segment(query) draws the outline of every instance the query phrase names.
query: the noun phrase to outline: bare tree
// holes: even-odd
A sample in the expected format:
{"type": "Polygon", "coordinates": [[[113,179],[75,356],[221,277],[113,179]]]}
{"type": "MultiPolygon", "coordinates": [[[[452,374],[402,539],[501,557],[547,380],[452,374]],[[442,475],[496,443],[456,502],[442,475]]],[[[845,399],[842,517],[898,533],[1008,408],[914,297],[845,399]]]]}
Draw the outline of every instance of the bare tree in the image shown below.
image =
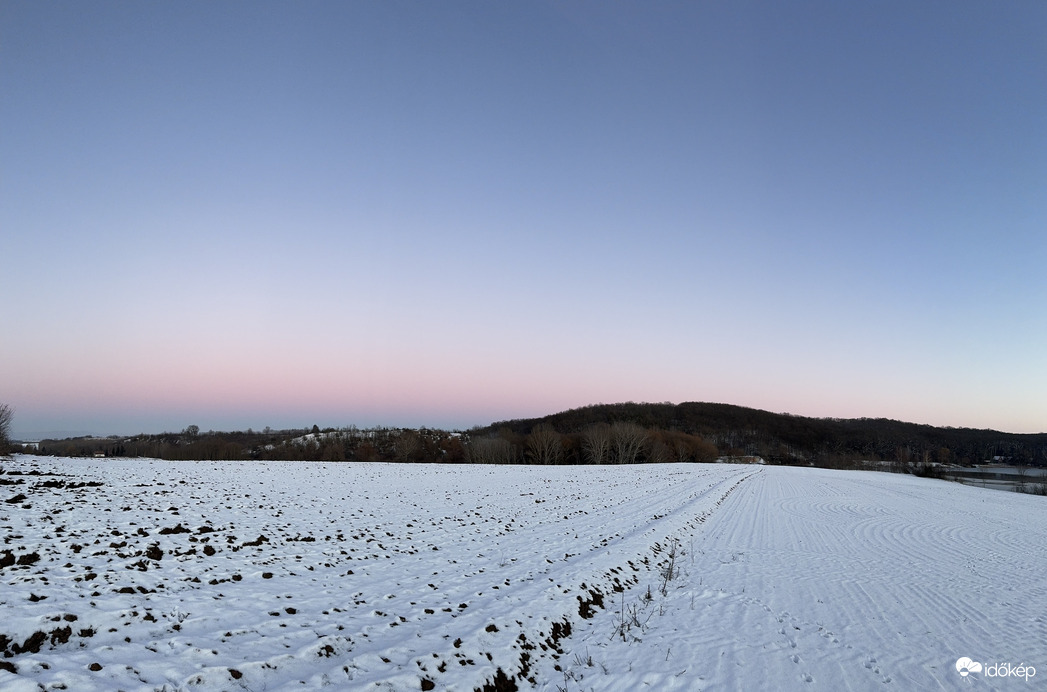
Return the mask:
{"type": "Polygon", "coordinates": [[[602,464],[608,462],[611,445],[611,426],[602,422],[591,425],[582,432],[582,445],[584,458],[587,463],[594,464],[602,464]]]}
{"type": "Polygon", "coordinates": [[[0,454],[6,454],[10,448],[10,426],[13,418],[14,410],[9,404],[0,404],[0,454]]]}
{"type": "Polygon", "coordinates": [[[525,443],[526,455],[535,464],[547,465],[560,463],[564,455],[564,450],[561,435],[550,426],[544,423],[538,425],[532,430],[525,443]]]}
{"type": "Polygon", "coordinates": [[[684,462],[691,461],[694,456],[694,450],[692,442],[689,435],[681,434],[677,434],[672,437],[672,449],[675,455],[677,462],[684,462]]]}
{"type": "Polygon", "coordinates": [[[478,438],[470,440],[466,449],[467,457],[470,463],[481,464],[510,464],[516,462],[516,448],[507,440],[502,437],[492,436],[478,438]]]}
{"type": "Polygon", "coordinates": [[[695,461],[706,463],[714,462],[719,457],[719,452],[715,444],[698,437],[694,443],[693,449],[695,461]]]}
{"type": "Polygon", "coordinates": [[[405,429],[400,432],[394,443],[394,449],[398,460],[402,462],[408,462],[416,460],[422,449],[422,442],[417,432],[411,430],[405,429]]]}
{"type": "Polygon", "coordinates": [[[332,435],[323,439],[320,444],[320,460],[325,461],[339,462],[345,461],[346,457],[345,451],[346,451],[344,439],[336,435],[332,435]]]}
{"type": "Polygon", "coordinates": [[[1017,477],[1017,484],[1015,489],[1019,492],[1025,492],[1026,488],[1026,483],[1028,472],[1028,460],[1025,449],[1021,445],[1017,445],[1012,455],[1013,465],[1015,469],[1017,477]]]}
{"type": "Polygon", "coordinates": [[[904,472],[908,467],[912,457],[912,452],[909,446],[897,446],[895,450],[895,456],[891,463],[892,469],[896,472],[904,472]]]}
{"type": "Polygon", "coordinates": [[[635,462],[648,437],[645,429],[634,423],[618,421],[611,425],[612,450],[615,464],[629,464],[635,462]]]}
{"type": "Polygon", "coordinates": [[[646,446],[646,458],[648,463],[670,463],[672,454],[670,449],[662,440],[655,438],[651,438],[646,446]]]}

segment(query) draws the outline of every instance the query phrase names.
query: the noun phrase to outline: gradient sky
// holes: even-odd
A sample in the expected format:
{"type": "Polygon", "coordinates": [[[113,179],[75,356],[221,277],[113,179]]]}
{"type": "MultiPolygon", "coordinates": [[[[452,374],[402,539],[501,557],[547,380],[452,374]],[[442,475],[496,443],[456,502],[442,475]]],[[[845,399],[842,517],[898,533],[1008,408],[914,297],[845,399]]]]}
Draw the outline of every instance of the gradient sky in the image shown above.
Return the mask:
{"type": "Polygon", "coordinates": [[[56,430],[116,434],[170,430],[362,425],[466,427],[604,401],[716,401],[811,416],[874,417],[1018,432],[1047,431],[1047,4],[1041,0],[890,2],[39,2],[0,2],[0,254],[0,400],[15,407],[14,435],[56,430]]]}

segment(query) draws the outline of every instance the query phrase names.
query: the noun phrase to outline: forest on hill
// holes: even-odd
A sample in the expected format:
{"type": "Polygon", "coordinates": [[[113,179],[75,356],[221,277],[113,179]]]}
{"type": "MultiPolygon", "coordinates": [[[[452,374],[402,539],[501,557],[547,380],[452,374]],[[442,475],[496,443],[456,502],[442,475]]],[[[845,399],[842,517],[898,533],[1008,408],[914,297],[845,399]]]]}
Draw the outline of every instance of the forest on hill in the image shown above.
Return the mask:
{"type": "Polygon", "coordinates": [[[897,471],[921,471],[940,464],[969,465],[994,460],[1025,466],[1047,466],[1047,434],[1017,434],[961,428],[943,428],[884,419],[834,419],[802,417],[725,404],[689,402],[681,403],[628,403],[590,405],[537,418],[503,421],[465,431],[392,428],[340,428],[219,432],[203,432],[191,425],[179,433],[40,441],[14,450],[47,455],[145,457],[175,460],[272,460],[570,464],[708,462],[722,458],[754,460],[775,464],[851,467],[863,462],[879,462],[897,471]]]}
{"type": "Polygon", "coordinates": [[[809,463],[830,467],[854,460],[898,462],[903,464],[926,463],[951,463],[967,465],[1000,458],[1016,463],[1038,466],[1047,465],[1047,433],[1021,434],[963,428],[937,427],[885,419],[861,418],[855,419],[811,418],[726,404],[693,402],[679,403],[628,403],[600,404],[572,409],[540,418],[504,421],[473,431],[473,435],[496,434],[526,435],[539,425],[548,426],[562,434],[581,434],[599,424],[633,423],[649,430],[696,436],[715,446],[721,456],[757,456],[770,463],[786,464],[809,463]]]}

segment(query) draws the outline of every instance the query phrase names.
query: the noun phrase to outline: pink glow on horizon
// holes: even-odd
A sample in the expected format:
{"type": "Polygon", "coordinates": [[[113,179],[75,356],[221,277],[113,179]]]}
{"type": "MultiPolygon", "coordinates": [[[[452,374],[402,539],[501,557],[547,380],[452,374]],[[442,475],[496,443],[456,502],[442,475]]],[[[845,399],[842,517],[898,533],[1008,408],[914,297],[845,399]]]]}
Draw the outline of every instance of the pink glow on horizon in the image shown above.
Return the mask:
{"type": "MultiPolygon", "coordinates": [[[[629,401],[713,401],[815,417],[884,417],[938,425],[1007,428],[1006,417],[1021,421],[1021,402],[999,412],[1000,418],[987,420],[959,396],[952,407],[937,406],[930,416],[921,383],[907,383],[902,372],[893,383],[878,377],[877,388],[849,361],[839,361],[837,376],[830,381],[811,376],[803,365],[787,372],[751,365],[713,366],[696,360],[690,372],[675,372],[679,357],[669,359],[669,367],[616,368],[613,356],[568,361],[537,352],[518,356],[519,367],[505,367],[502,360],[448,348],[415,354],[402,350],[379,355],[337,354],[333,348],[314,346],[296,356],[279,347],[249,348],[247,340],[235,348],[205,352],[204,344],[192,342],[135,350],[117,343],[111,348],[81,348],[74,359],[51,360],[52,353],[27,364],[6,390],[24,410],[88,411],[161,416],[168,414],[185,421],[205,416],[254,420],[257,427],[305,417],[338,426],[356,423],[434,425],[452,419],[467,427],[510,418],[539,416],[590,404],[629,401]],[[745,368],[751,373],[743,379],[732,374],[745,368]],[[865,392],[861,400],[849,395],[854,391],[865,392]]],[[[748,346],[736,350],[743,360],[750,357],[748,346]]],[[[1036,432],[1035,421],[1028,421],[1026,431],[1036,432]]]]}
{"type": "Polygon", "coordinates": [[[682,401],[720,402],[813,417],[883,417],[935,425],[991,427],[1018,432],[1038,432],[1033,407],[1019,399],[997,408],[997,417],[986,418],[977,399],[944,376],[934,389],[927,390],[927,380],[914,380],[902,363],[867,375],[860,359],[877,357],[875,351],[825,358],[818,364],[792,355],[791,367],[783,369],[779,360],[761,366],[759,343],[748,339],[713,350],[675,353],[665,347],[634,364],[629,361],[636,347],[624,341],[591,355],[563,352],[538,341],[513,354],[476,341],[460,346],[445,342],[428,350],[413,350],[403,341],[369,352],[340,347],[346,341],[329,332],[324,340],[297,344],[220,334],[214,339],[87,342],[73,350],[41,349],[5,379],[6,393],[25,412],[111,412],[113,420],[128,416],[169,421],[158,425],[171,428],[207,418],[250,421],[255,427],[305,424],[303,418],[328,425],[371,424],[471,427],[511,418],[536,417],[595,403],[682,401]],[[955,388],[947,404],[933,398],[955,388]]]}

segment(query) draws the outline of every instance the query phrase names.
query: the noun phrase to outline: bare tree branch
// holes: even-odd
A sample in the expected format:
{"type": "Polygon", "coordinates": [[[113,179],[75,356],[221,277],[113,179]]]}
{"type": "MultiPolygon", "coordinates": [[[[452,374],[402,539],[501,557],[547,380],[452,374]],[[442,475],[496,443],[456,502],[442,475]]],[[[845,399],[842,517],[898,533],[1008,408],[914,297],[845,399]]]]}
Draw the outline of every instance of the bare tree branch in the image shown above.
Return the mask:
{"type": "Polygon", "coordinates": [[[9,404],[0,404],[0,454],[6,454],[10,448],[10,438],[9,438],[11,422],[13,418],[14,410],[9,404]]]}
{"type": "Polygon", "coordinates": [[[547,465],[561,463],[564,453],[561,435],[547,424],[540,424],[532,430],[525,443],[527,457],[535,464],[547,465]]]}
{"type": "Polygon", "coordinates": [[[619,422],[611,424],[612,448],[614,455],[614,463],[625,464],[635,463],[639,454],[647,438],[647,433],[645,429],[635,423],[619,422]]]}
{"type": "Polygon", "coordinates": [[[594,464],[602,464],[609,461],[611,442],[611,426],[602,422],[593,424],[584,430],[582,434],[582,442],[584,458],[587,463],[594,464]]]}

